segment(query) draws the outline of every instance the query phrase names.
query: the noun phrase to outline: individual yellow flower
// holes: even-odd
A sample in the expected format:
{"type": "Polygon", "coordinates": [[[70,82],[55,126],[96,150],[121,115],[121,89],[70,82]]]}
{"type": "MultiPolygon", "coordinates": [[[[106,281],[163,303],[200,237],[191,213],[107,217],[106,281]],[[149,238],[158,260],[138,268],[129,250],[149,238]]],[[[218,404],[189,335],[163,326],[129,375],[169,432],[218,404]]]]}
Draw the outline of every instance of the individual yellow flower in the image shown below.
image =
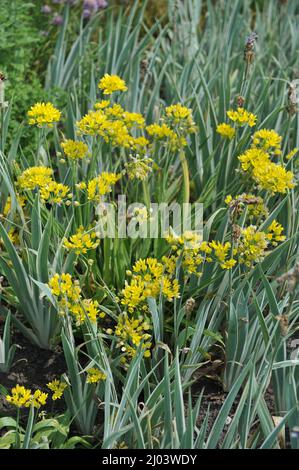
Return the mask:
{"type": "Polygon", "coordinates": [[[87,371],[87,377],[86,382],[91,384],[106,380],[107,377],[105,373],[101,372],[98,368],[92,367],[94,368],[89,368],[87,371]]]}
{"type": "Polygon", "coordinates": [[[234,128],[228,124],[224,123],[222,123],[218,125],[216,130],[222,137],[227,138],[230,140],[234,137],[236,132],[234,128]]]}
{"type": "Polygon", "coordinates": [[[61,112],[54,107],[52,103],[48,102],[49,103],[37,103],[33,106],[32,106],[28,112],[29,120],[29,124],[32,125],[36,124],[39,127],[46,126],[53,127],[53,124],[59,121],[61,116],[61,112]]]}
{"type": "Polygon", "coordinates": [[[75,234],[70,237],[69,240],[65,237],[63,241],[63,246],[69,250],[74,251],[77,255],[82,254],[86,254],[88,250],[96,249],[99,243],[96,239],[96,234],[93,230],[90,233],[85,231],[83,226],[80,226],[75,234]]]}
{"type": "Polygon", "coordinates": [[[110,94],[116,91],[120,91],[124,92],[128,89],[126,85],[125,81],[118,76],[117,75],[113,75],[105,74],[100,81],[98,85],[98,87],[102,90],[104,95],[110,94]]]}
{"type": "Polygon", "coordinates": [[[243,108],[239,107],[238,107],[236,111],[235,110],[231,110],[227,111],[227,116],[234,122],[241,127],[247,124],[250,126],[248,127],[252,127],[256,124],[257,118],[257,116],[252,113],[249,112],[243,108]]]}
{"type": "Polygon", "coordinates": [[[81,141],[76,141],[69,139],[68,139],[61,143],[61,147],[63,148],[65,155],[69,158],[74,160],[81,159],[82,159],[88,155],[88,145],[81,141]]]}
{"type": "Polygon", "coordinates": [[[298,153],[299,149],[299,148],[295,148],[287,154],[285,158],[287,159],[285,160],[290,160],[298,153]]]}
{"type": "Polygon", "coordinates": [[[52,400],[57,401],[55,400],[61,399],[65,389],[67,388],[67,384],[58,380],[59,379],[54,379],[54,380],[48,383],[47,386],[53,393],[52,396],[52,400]]]}

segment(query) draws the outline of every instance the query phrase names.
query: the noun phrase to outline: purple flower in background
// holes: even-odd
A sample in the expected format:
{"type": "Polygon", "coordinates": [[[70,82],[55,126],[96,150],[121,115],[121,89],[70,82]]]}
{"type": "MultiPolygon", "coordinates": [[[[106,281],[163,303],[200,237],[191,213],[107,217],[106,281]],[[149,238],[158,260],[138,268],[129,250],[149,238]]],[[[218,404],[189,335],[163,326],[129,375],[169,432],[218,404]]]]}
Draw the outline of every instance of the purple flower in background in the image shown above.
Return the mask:
{"type": "Polygon", "coordinates": [[[52,0],[52,3],[55,4],[60,4],[64,1],[62,0],[52,0]]]}
{"type": "Polygon", "coordinates": [[[54,16],[52,20],[52,24],[56,25],[57,26],[62,25],[64,20],[62,16],[58,14],[54,15],[54,16]]]}
{"type": "Polygon", "coordinates": [[[108,4],[106,0],[97,0],[98,8],[105,8],[109,5],[108,4]]]}
{"type": "Polygon", "coordinates": [[[109,4],[105,1],[107,0],[98,0],[98,8],[107,8],[105,7],[109,4]]]}
{"type": "Polygon", "coordinates": [[[85,18],[89,18],[91,15],[91,11],[88,9],[84,9],[83,12],[83,17],[85,18]]]}
{"type": "Polygon", "coordinates": [[[45,14],[50,14],[52,10],[50,6],[45,4],[45,6],[44,4],[41,8],[41,12],[45,14]]]}
{"type": "Polygon", "coordinates": [[[106,0],[84,0],[83,7],[83,17],[88,18],[92,13],[96,13],[99,9],[106,8],[108,4],[106,0]]]}

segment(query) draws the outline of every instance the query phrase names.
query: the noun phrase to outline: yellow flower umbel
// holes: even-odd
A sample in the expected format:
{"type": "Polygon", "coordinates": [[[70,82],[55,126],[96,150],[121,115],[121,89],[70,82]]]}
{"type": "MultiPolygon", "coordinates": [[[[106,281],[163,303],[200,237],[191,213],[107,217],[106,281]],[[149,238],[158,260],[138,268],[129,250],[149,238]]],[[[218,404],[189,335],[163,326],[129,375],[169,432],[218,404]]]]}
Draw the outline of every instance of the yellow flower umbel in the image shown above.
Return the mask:
{"type": "Polygon", "coordinates": [[[118,338],[118,342],[117,347],[122,349],[120,350],[126,355],[121,362],[126,363],[126,358],[130,359],[134,357],[141,342],[143,342],[142,347],[143,352],[144,350],[144,357],[150,357],[150,353],[151,343],[149,340],[151,339],[151,334],[149,333],[150,327],[149,323],[145,321],[143,317],[135,318],[130,318],[125,314],[119,317],[118,323],[115,328],[115,334],[118,338]]]}
{"type": "Polygon", "coordinates": [[[253,146],[261,148],[268,152],[272,153],[275,155],[281,155],[281,145],[282,137],[275,131],[273,130],[263,129],[260,130],[255,132],[252,138],[253,146]]]}
{"type": "Polygon", "coordinates": [[[6,395],[6,400],[11,404],[19,408],[24,407],[28,408],[32,405],[33,407],[38,408],[46,404],[46,399],[47,401],[48,394],[45,393],[38,389],[32,394],[31,390],[17,384],[11,391],[11,395],[6,395]]]}
{"type": "Polygon", "coordinates": [[[175,272],[177,260],[181,257],[181,265],[188,275],[193,274],[200,277],[202,273],[198,272],[199,265],[202,265],[205,260],[210,261],[209,256],[207,257],[213,250],[207,246],[207,243],[202,241],[202,238],[197,232],[187,231],[180,236],[170,232],[165,238],[171,247],[173,254],[169,257],[163,257],[162,260],[167,266],[167,272],[175,272]]]}
{"type": "Polygon", "coordinates": [[[275,246],[280,242],[284,241],[286,238],[286,236],[282,235],[282,233],[284,229],[282,225],[280,224],[275,220],[274,219],[268,228],[267,227],[266,236],[267,240],[274,246],[275,246]]]}
{"type": "Polygon", "coordinates": [[[183,147],[187,145],[187,141],[185,137],[177,135],[175,131],[170,128],[169,126],[164,123],[160,125],[155,123],[150,125],[146,127],[148,133],[154,140],[162,142],[164,145],[169,146],[172,150],[176,150],[183,147]]]}
{"type": "Polygon", "coordinates": [[[77,280],[73,281],[72,276],[64,273],[60,275],[56,273],[50,280],[48,284],[51,290],[52,294],[56,297],[60,315],[63,316],[68,312],[73,318],[78,326],[84,323],[88,318],[91,322],[96,323],[97,318],[103,316],[99,310],[99,305],[96,300],[88,299],[82,299],[81,289],[77,280]]]}
{"type": "Polygon", "coordinates": [[[173,127],[177,128],[179,133],[190,134],[195,132],[196,130],[195,122],[194,122],[191,109],[184,106],[178,103],[165,108],[166,118],[169,124],[173,127]]]}
{"type": "Polygon", "coordinates": [[[251,225],[241,230],[239,243],[237,249],[238,259],[240,264],[244,264],[250,268],[253,264],[253,263],[262,261],[266,254],[265,251],[267,249],[268,243],[266,233],[262,231],[258,231],[256,226],[251,225]]]}
{"type": "Polygon", "coordinates": [[[67,297],[70,301],[74,302],[78,302],[80,300],[81,290],[78,281],[74,282],[71,275],[67,273],[62,273],[60,276],[57,272],[49,281],[49,286],[53,295],[61,299],[63,299],[67,297]]]}
{"type": "Polygon", "coordinates": [[[58,122],[61,116],[61,112],[54,107],[52,103],[48,102],[49,103],[37,103],[33,106],[32,106],[28,112],[29,120],[29,125],[35,125],[35,124],[39,127],[47,126],[48,127],[53,127],[53,124],[58,122]]]}
{"type": "Polygon", "coordinates": [[[76,124],[78,129],[78,133],[92,136],[103,135],[103,126],[105,122],[106,124],[107,119],[106,115],[100,110],[95,111],[91,111],[87,114],[80,120],[76,124]]]}
{"type": "Polygon", "coordinates": [[[6,398],[7,402],[19,408],[22,407],[29,407],[31,402],[31,390],[17,384],[11,391],[11,395],[7,395],[6,398]]]}
{"type": "Polygon", "coordinates": [[[69,240],[65,237],[63,241],[63,246],[67,249],[74,252],[78,255],[82,254],[86,254],[88,250],[96,249],[100,241],[96,241],[96,233],[93,231],[89,232],[85,232],[84,227],[80,226],[75,234],[70,237],[69,240]]]}
{"type": "Polygon", "coordinates": [[[126,169],[129,179],[138,179],[142,181],[146,179],[148,175],[152,170],[153,159],[149,158],[146,156],[143,158],[139,158],[131,156],[131,160],[129,163],[125,164],[126,169]]]}
{"type": "Polygon", "coordinates": [[[272,193],[285,193],[288,189],[292,189],[294,186],[294,181],[293,183],[294,176],[292,172],[287,170],[282,166],[271,161],[270,156],[264,149],[256,148],[251,148],[238,157],[239,161],[241,162],[241,166],[244,171],[249,173],[259,186],[262,189],[268,190],[272,193]]]}
{"type": "Polygon", "coordinates": [[[81,141],[76,141],[69,139],[68,139],[61,143],[61,146],[63,150],[65,155],[72,160],[77,160],[85,158],[88,154],[88,145],[81,141]]]}
{"type": "Polygon", "coordinates": [[[219,262],[221,268],[224,269],[230,269],[235,266],[236,262],[236,260],[232,258],[230,258],[231,244],[227,242],[223,244],[221,242],[213,240],[209,243],[209,247],[213,250],[213,254],[218,262],[219,262]]]}
{"type": "Polygon", "coordinates": [[[52,396],[52,400],[57,401],[55,400],[61,399],[62,396],[64,392],[65,388],[67,388],[67,384],[58,380],[59,379],[54,379],[54,380],[48,383],[47,386],[53,393],[52,396]]]}
{"type": "Polygon", "coordinates": [[[249,127],[253,127],[256,124],[257,116],[252,113],[249,112],[243,108],[239,107],[238,107],[236,111],[235,110],[231,110],[227,111],[227,115],[229,118],[231,120],[241,127],[247,124],[248,124],[249,127]]]}
{"type": "Polygon", "coordinates": [[[148,297],[152,297],[156,298],[160,293],[169,301],[179,297],[179,285],[177,279],[171,279],[170,274],[166,272],[166,266],[161,263],[155,258],[149,258],[145,259],[139,259],[133,267],[133,275],[129,284],[126,280],[125,288],[122,291],[122,298],[121,303],[127,307],[129,312],[133,313],[134,309],[138,308],[142,310],[147,310],[146,300],[148,297]]]}
{"type": "Polygon", "coordinates": [[[89,368],[87,371],[87,377],[86,382],[92,384],[96,384],[102,381],[106,380],[107,376],[97,368],[93,367],[94,368],[89,368]]]}
{"type": "Polygon", "coordinates": [[[114,173],[103,172],[103,173],[88,182],[87,187],[87,192],[89,201],[90,200],[96,201],[100,201],[102,196],[112,191],[112,188],[121,177],[121,175],[114,173]]]}
{"type": "Polygon", "coordinates": [[[236,131],[233,127],[228,124],[224,123],[222,123],[218,125],[216,130],[221,136],[230,140],[235,136],[236,132],[236,131]]]}
{"type": "Polygon", "coordinates": [[[69,193],[70,189],[68,186],[62,184],[52,180],[40,188],[40,191],[41,201],[45,203],[54,204],[59,204],[63,202],[65,198],[71,198],[73,194],[69,193]]]}
{"type": "Polygon", "coordinates": [[[40,390],[36,390],[32,396],[31,400],[31,404],[36,408],[39,409],[40,407],[45,405],[47,400],[48,394],[43,392],[40,390]]]}
{"type": "Polygon", "coordinates": [[[108,95],[114,92],[119,91],[125,92],[128,89],[126,85],[125,81],[118,76],[117,75],[113,75],[105,74],[100,81],[98,85],[98,87],[102,90],[104,95],[108,95]]]}
{"type": "Polygon", "coordinates": [[[32,190],[38,187],[44,186],[52,180],[53,169],[42,166],[36,167],[31,167],[27,169],[19,176],[17,181],[20,188],[26,190],[32,190]]]}

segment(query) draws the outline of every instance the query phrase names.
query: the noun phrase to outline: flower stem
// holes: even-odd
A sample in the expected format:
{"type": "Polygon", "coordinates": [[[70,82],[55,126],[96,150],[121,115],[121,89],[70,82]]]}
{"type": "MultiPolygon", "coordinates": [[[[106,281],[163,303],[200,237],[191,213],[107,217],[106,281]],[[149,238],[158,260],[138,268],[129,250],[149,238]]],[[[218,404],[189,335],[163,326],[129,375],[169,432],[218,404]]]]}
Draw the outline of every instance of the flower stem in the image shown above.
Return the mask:
{"type": "Polygon", "coordinates": [[[180,149],[180,151],[179,155],[183,173],[183,203],[189,203],[190,197],[190,185],[189,172],[188,165],[185,153],[183,149],[180,149]]]}

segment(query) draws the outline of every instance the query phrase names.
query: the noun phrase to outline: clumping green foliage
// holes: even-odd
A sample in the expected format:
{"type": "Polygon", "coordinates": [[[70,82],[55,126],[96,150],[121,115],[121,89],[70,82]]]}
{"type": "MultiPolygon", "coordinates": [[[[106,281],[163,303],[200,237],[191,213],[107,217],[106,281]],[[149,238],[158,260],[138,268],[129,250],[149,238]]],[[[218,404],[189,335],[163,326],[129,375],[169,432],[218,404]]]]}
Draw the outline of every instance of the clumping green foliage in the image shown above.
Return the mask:
{"type": "Polygon", "coordinates": [[[84,2],[55,6],[62,18],[46,39],[39,34],[50,23],[27,2],[5,2],[0,6],[3,70],[9,82],[0,77],[1,138],[0,143],[0,234],[1,316],[6,317],[1,346],[7,361],[0,368],[3,373],[13,368],[15,348],[12,331],[18,331],[41,352],[62,348],[66,372],[36,387],[16,383],[10,391],[0,384],[0,391],[11,413],[0,410],[0,448],[204,449],[299,448],[296,430],[299,424],[299,366],[296,343],[299,321],[298,197],[299,139],[298,89],[299,9],[295,2],[168,0],[157,5],[137,1],[111,2],[108,7],[84,16],[84,2]],[[185,229],[181,234],[174,216],[169,230],[156,238],[142,235],[155,217],[151,203],[164,203],[182,208],[184,203],[203,204],[203,233],[185,229]],[[125,223],[138,236],[104,236],[111,217],[106,204],[116,208],[119,195],[126,196],[127,206],[139,202],[126,214],[125,223]],[[226,396],[216,418],[212,419],[204,388],[207,382],[220,384],[226,396]],[[59,399],[61,404],[59,415],[54,406],[59,399]],[[289,430],[287,443],[282,435],[289,430]]]}

